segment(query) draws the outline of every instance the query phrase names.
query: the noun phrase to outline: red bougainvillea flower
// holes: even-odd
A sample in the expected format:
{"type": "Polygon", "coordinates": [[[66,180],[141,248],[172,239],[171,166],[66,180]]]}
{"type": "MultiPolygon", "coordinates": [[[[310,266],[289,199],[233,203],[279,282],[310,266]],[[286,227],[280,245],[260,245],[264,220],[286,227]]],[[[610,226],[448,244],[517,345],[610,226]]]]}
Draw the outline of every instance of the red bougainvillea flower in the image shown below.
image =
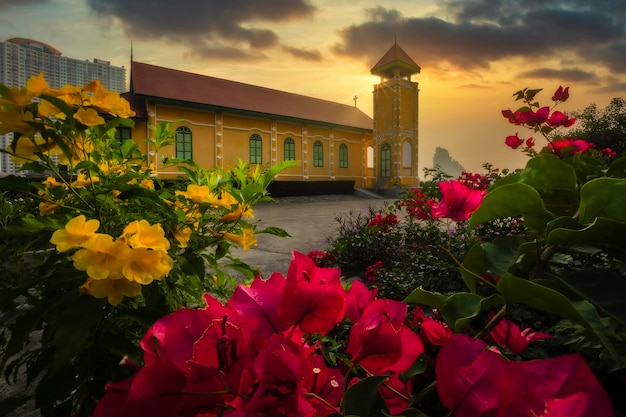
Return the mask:
{"type": "Polygon", "coordinates": [[[257,275],[250,286],[238,285],[228,303],[232,307],[236,310],[242,318],[257,321],[255,328],[255,333],[268,337],[272,334],[281,332],[287,329],[288,325],[280,319],[279,310],[283,294],[286,281],[284,276],[279,273],[274,273],[266,280],[257,275]]]}
{"type": "Polygon", "coordinates": [[[347,303],[346,316],[352,323],[356,323],[361,317],[363,312],[367,307],[370,304],[375,300],[378,293],[378,289],[369,290],[360,280],[354,280],[347,292],[347,303]]]}
{"type": "Polygon", "coordinates": [[[431,316],[423,317],[422,324],[421,322],[422,333],[428,342],[435,346],[443,346],[448,339],[453,333],[447,324],[435,319],[431,316]]]}
{"type": "Polygon", "coordinates": [[[340,282],[341,270],[338,268],[318,268],[309,257],[294,250],[288,271],[284,291],[279,311],[280,319],[289,326],[297,325],[302,332],[309,334],[326,334],[343,318],[346,306],[346,293],[340,282]]]}
{"type": "Polygon", "coordinates": [[[533,138],[531,137],[526,140],[525,144],[527,148],[533,148],[535,144],[535,142],[533,138]]]}
{"type": "Polygon", "coordinates": [[[547,146],[559,155],[564,155],[573,154],[584,153],[591,149],[595,148],[595,145],[582,139],[576,139],[567,138],[556,140],[547,146]]]}
{"type": "Polygon", "coordinates": [[[565,89],[561,86],[560,85],[553,95],[552,100],[556,102],[562,102],[566,101],[569,97],[569,87],[566,87],[565,89]]]}
{"type": "Polygon", "coordinates": [[[513,149],[517,149],[523,142],[524,144],[523,140],[518,137],[518,134],[514,134],[516,135],[511,135],[506,137],[505,142],[506,145],[513,149]]]}
{"type": "Polygon", "coordinates": [[[377,227],[381,229],[381,231],[387,231],[397,225],[398,223],[397,215],[394,213],[389,213],[384,215],[378,212],[375,217],[371,218],[369,224],[370,227],[377,227]]]}
{"type": "Polygon", "coordinates": [[[610,148],[605,148],[600,150],[600,153],[604,155],[609,157],[613,157],[617,156],[617,155],[616,151],[615,151],[610,148]]]}
{"type": "Polygon", "coordinates": [[[592,143],[582,139],[572,139],[570,142],[573,147],[576,149],[572,151],[573,154],[580,153],[584,153],[591,149],[595,148],[595,145],[592,143]]]}
{"type": "Polygon", "coordinates": [[[314,408],[314,416],[325,416],[331,414],[337,414],[339,411],[339,405],[343,397],[345,385],[341,369],[337,368],[328,368],[325,363],[322,355],[312,355],[307,358],[304,364],[304,369],[303,374],[305,392],[316,395],[306,395],[305,398],[309,406],[301,406],[300,409],[305,409],[314,408]],[[334,407],[329,407],[329,404],[334,407]]]}
{"type": "Polygon", "coordinates": [[[524,124],[531,126],[538,126],[542,124],[547,120],[550,110],[551,109],[547,106],[538,109],[535,113],[531,110],[526,111],[522,112],[522,116],[524,120],[524,124]]]}
{"type": "Polygon", "coordinates": [[[486,193],[485,191],[473,190],[455,180],[450,181],[442,181],[438,184],[442,195],[441,202],[431,204],[431,214],[433,218],[449,218],[455,221],[462,221],[467,220],[474,211],[478,209],[486,193]]]}
{"type": "Polygon", "coordinates": [[[453,334],[441,349],[437,358],[435,368],[439,398],[444,406],[454,411],[456,417],[524,417],[533,416],[556,417],[613,417],[613,409],[608,396],[580,355],[574,354],[554,358],[521,362],[506,361],[497,353],[488,349],[484,342],[462,334],[453,334]]]}
{"type": "Polygon", "coordinates": [[[545,339],[553,337],[548,334],[540,332],[534,332],[529,328],[527,328],[522,331],[518,325],[507,319],[501,319],[498,323],[490,332],[490,337],[500,346],[507,349],[513,353],[518,354],[522,352],[526,349],[530,342],[545,339]]]}
{"type": "Polygon", "coordinates": [[[554,111],[547,120],[546,122],[549,126],[554,127],[562,126],[563,127],[568,127],[572,126],[575,122],[577,118],[570,118],[565,114],[559,111],[554,111]]]}
{"type": "Polygon", "coordinates": [[[423,345],[419,337],[404,324],[407,311],[407,305],[398,301],[387,299],[377,299],[366,308],[361,317],[351,329],[348,343],[347,352],[352,358],[354,362],[360,365],[369,372],[376,374],[387,372],[403,372],[411,365],[424,350],[423,345]]]}
{"type": "Polygon", "coordinates": [[[520,125],[524,124],[526,119],[525,118],[522,113],[518,111],[514,112],[510,110],[502,110],[502,115],[506,118],[508,119],[511,124],[520,125]]]}
{"type": "Polygon", "coordinates": [[[271,336],[254,363],[254,370],[259,378],[258,386],[246,406],[246,411],[255,412],[284,410],[286,415],[294,415],[297,409],[304,392],[301,376],[302,372],[302,353],[300,347],[295,343],[281,335],[276,334],[271,336]]]}

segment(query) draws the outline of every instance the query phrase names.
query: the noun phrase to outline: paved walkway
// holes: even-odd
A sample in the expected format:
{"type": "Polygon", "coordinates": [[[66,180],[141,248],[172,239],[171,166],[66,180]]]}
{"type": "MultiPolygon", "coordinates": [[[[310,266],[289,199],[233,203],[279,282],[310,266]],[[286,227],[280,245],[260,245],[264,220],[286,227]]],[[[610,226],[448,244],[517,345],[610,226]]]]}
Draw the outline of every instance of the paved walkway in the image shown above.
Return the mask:
{"type": "Polygon", "coordinates": [[[254,219],[259,221],[258,230],[268,227],[279,227],[287,231],[293,237],[283,238],[266,234],[257,235],[258,244],[247,251],[237,250],[232,253],[250,265],[261,269],[263,277],[269,277],[272,272],[280,272],[286,274],[291,258],[292,251],[296,250],[305,254],[311,250],[328,248],[325,244],[326,239],[334,235],[339,227],[335,219],[338,215],[365,209],[369,207],[383,208],[391,204],[392,200],[366,198],[350,195],[323,195],[319,196],[277,198],[273,202],[260,204],[254,207],[254,219]]]}

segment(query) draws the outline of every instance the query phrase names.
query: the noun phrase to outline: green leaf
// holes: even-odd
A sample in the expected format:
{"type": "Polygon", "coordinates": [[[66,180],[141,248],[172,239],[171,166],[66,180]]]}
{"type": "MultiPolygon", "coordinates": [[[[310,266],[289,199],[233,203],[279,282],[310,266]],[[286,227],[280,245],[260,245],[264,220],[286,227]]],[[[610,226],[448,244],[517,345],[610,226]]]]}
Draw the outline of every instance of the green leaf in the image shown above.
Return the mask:
{"type": "Polygon", "coordinates": [[[81,295],[76,292],[76,294],[68,294],[62,302],[64,308],[55,320],[56,330],[54,333],[54,344],[56,347],[52,367],[53,371],[61,368],[71,362],[79,352],[85,348],[89,338],[93,335],[94,327],[102,318],[105,311],[102,307],[106,304],[106,299],[97,299],[91,296],[81,295]]]}
{"type": "Polygon", "coordinates": [[[423,352],[416,360],[411,366],[410,368],[400,374],[400,379],[403,383],[407,381],[414,376],[423,374],[427,370],[428,366],[428,362],[425,354],[423,352]]]}
{"type": "Polygon", "coordinates": [[[407,408],[399,415],[395,417],[429,417],[421,411],[417,409],[413,408],[407,408]]]}
{"type": "Polygon", "coordinates": [[[562,222],[555,224],[553,228],[549,224],[549,229],[553,229],[548,234],[547,245],[594,245],[600,247],[604,247],[611,246],[617,248],[626,248],[626,239],[623,238],[626,236],[626,223],[621,222],[601,217],[597,217],[594,222],[585,227],[574,220],[570,218],[571,222],[567,221],[568,225],[562,222]]]}
{"type": "Polygon", "coordinates": [[[497,290],[504,298],[507,304],[512,304],[516,303],[523,304],[535,309],[558,315],[563,318],[571,320],[583,326],[598,338],[609,352],[615,357],[617,356],[613,346],[610,342],[605,334],[604,327],[595,309],[591,303],[587,301],[583,301],[573,302],[559,292],[534,282],[513,276],[507,273],[502,276],[497,286],[497,290]]]}
{"type": "Polygon", "coordinates": [[[486,268],[496,275],[500,276],[507,272],[512,265],[515,264],[519,256],[519,248],[522,244],[526,243],[526,239],[522,236],[516,235],[511,236],[505,236],[496,238],[492,243],[485,243],[482,245],[484,250],[486,268]]]}
{"type": "Polygon", "coordinates": [[[259,234],[263,233],[265,234],[269,234],[281,237],[290,238],[292,237],[287,231],[281,228],[277,227],[267,227],[267,228],[260,230],[255,230],[255,234],[259,234]]]}
{"type": "Polygon", "coordinates": [[[23,177],[12,175],[0,178],[0,190],[7,191],[11,191],[25,194],[29,193],[31,189],[31,185],[23,177]]]}
{"type": "Polygon", "coordinates": [[[470,293],[455,293],[450,296],[448,300],[441,310],[442,316],[448,325],[452,328],[454,332],[459,332],[475,317],[483,311],[503,305],[505,300],[498,294],[494,294],[487,298],[485,298],[479,295],[470,293]]]}
{"type": "Polygon", "coordinates": [[[626,300],[623,298],[626,293],[626,280],[619,274],[610,270],[578,270],[567,274],[567,276],[559,277],[559,281],[580,296],[590,301],[623,325],[626,326],[626,300]]]}
{"type": "Polygon", "coordinates": [[[389,416],[389,412],[384,400],[378,390],[379,386],[389,378],[388,376],[371,376],[365,378],[348,388],[344,396],[342,404],[343,414],[347,416],[372,417],[385,417],[389,416]]]}
{"type": "Polygon", "coordinates": [[[468,227],[470,231],[478,225],[490,221],[511,217],[523,216],[524,222],[526,226],[541,232],[545,229],[547,222],[551,220],[554,216],[545,209],[543,201],[537,191],[532,187],[526,184],[520,183],[512,183],[496,188],[486,195],[477,211],[473,213],[469,220],[468,227]]]}
{"type": "Polygon", "coordinates": [[[626,222],[626,179],[606,178],[598,178],[587,183],[581,188],[580,221],[583,224],[588,224],[593,222],[598,217],[603,217],[622,222],[626,222]]]}
{"type": "Polygon", "coordinates": [[[614,160],[609,167],[606,173],[607,177],[622,178],[626,177],[626,157],[621,157],[614,160]]]}
{"type": "Polygon", "coordinates": [[[475,293],[478,280],[477,275],[479,276],[487,270],[484,260],[484,250],[481,243],[475,243],[468,251],[465,255],[460,270],[463,280],[471,293],[475,293]]]}
{"type": "Polygon", "coordinates": [[[422,287],[418,287],[402,301],[409,304],[417,304],[426,305],[434,308],[441,309],[448,299],[448,296],[435,292],[431,292],[423,289],[422,287]]]}

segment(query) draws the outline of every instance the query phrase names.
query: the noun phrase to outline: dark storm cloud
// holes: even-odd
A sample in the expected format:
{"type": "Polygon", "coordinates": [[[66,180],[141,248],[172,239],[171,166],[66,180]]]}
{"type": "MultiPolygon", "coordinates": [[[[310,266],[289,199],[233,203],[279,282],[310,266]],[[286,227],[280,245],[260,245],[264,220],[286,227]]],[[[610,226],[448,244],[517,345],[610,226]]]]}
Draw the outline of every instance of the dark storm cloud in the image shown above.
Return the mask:
{"type": "Polygon", "coordinates": [[[523,72],[519,75],[525,78],[531,78],[548,79],[559,80],[565,82],[574,82],[578,81],[593,82],[598,80],[597,74],[579,69],[559,69],[561,70],[546,68],[539,68],[523,72]]]}
{"type": "Polygon", "coordinates": [[[87,0],[89,5],[100,17],[117,19],[122,23],[128,35],[136,39],[162,39],[173,44],[180,44],[191,49],[191,53],[198,56],[209,56],[207,52],[216,51],[221,58],[233,57],[258,56],[261,50],[279,46],[279,37],[269,28],[271,24],[310,17],[315,9],[307,0],[178,0],[87,0]]]}
{"type": "Polygon", "coordinates": [[[13,6],[15,7],[32,6],[30,5],[44,4],[49,2],[49,0],[0,0],[0,10],[8,9],[9,8],[13,6]]]}
{"type": "Polygon", "coordinates": [[[626,73],[626,61],[623,57],[626,52],[626,3],[622,0],[599,0],[592,2],[580,0],[557,1],[553,0],[459,0],[444,2],[438,15],[445,16],[446,20],[435,17],[408,17],[395,10],[390,10],[380,7],[366,10],[367,18],[366,22],[345,27],[339,32],[343,40],[332,49],[338,53],[366,58],[370,62],[375,62],[391,45],[394,39],[423,67],[477,70],[489,68],[492,62],[515,58],[528,58],[529,70],[542,61],[567,52],[586,62],[618,72],[626,73]]]}
{"type": "Polygon", "coordinates": [[[282,49],[286,52],[295,57],[311,61],[321,61],[322,57],[320,52],[317,50],[307,50],[293,47],[289,46],[284,46],[282,49]]]}

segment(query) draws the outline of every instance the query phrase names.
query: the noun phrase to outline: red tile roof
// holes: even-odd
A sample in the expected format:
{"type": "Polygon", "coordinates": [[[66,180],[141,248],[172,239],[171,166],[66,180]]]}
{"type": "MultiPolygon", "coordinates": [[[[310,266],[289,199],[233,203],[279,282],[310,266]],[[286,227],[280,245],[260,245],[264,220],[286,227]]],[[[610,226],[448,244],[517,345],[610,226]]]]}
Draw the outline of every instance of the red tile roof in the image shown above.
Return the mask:
{"type": "Polygon", "coordinates": [[[407,53],[396,43],[395,43],[380,60],[371,68],[371,73],[375,75],[381,75],[391,79],[394,74],[394,69],[400,70],[400,75],[403,76],[419,73],[421,69],[407,53]]]}
{"type": "Polygon", "coordinates": [[[177,70],[136,62],[131,62],[131,93],[156,99],[173,100],[204,105],[224,109],[260,113],[271,116],[290,118],[368,130],[373,130],[373,122],[371,118],[356,107],[296,94],[177,70]]]}

